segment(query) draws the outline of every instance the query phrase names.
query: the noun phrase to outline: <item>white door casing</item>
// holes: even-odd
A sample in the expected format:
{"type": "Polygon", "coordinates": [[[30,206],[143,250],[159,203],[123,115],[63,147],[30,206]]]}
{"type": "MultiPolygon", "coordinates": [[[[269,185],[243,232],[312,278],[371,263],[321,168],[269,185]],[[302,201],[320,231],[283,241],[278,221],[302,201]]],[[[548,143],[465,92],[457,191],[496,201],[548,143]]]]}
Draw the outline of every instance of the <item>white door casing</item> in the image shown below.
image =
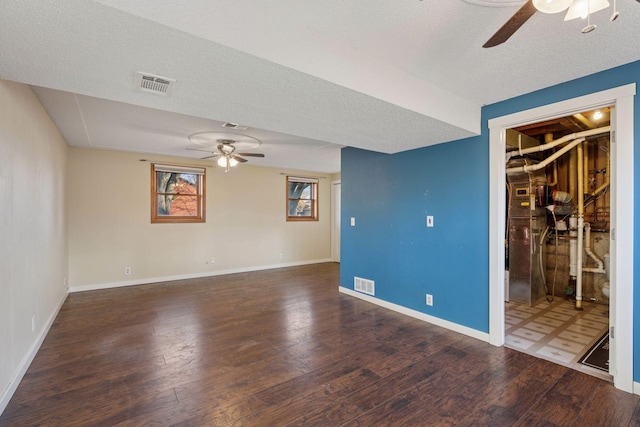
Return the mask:
{"type": "Polygon", "coordinates": [[[490,203],[489,222],[489,338],[492,345],[503,346],[505,337],[504,316],[504,231],[505,225],[505,131],[510,128],[606,106],[613,105],[611,153],[611,271],[610,324],[615,332],[610,340],[611,370],[616,388],[633,393],[633,235],[634,197],[633,186],[634,166],[633,161],[634,141],[633,102],[636,90],[635,83],[499,117],[489,120],[490,168],[489,187],[490,203]]]}
{"type": "Polygon", "coordinates": [[[331,259],[335,262],[340,262],[340,234],[341,226],[340,222],[341,208],[341,181],[337,180],[338,181],[332,181],[331,191],[332,195],[332,213],[331,236],[331,259]]]}

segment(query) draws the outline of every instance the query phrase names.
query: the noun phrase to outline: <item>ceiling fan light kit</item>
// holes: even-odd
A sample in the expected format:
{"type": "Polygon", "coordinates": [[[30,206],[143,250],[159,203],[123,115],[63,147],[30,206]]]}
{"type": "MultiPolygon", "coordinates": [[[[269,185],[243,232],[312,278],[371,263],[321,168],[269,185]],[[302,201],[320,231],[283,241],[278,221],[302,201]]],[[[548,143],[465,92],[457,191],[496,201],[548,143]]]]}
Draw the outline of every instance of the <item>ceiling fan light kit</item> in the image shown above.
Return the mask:
{"type": "Polygon", "coordinates": [[[582,19],[586,18],[591,14],[607,8],[611,5],[607,0],[573,0],[570,5],[566,15],[563,21],[568,21],[573,19],[582,18],[582,19]]]}
{"type": "MultiPolygon", "coordinates": [[[[608,0],[527,0],[517,12],[481,47],[486,48],[494,47],[501,44],[508,40],[515,32],[537,12],[541,12],[550,14],[557,13],[567,10],[564,21],[580,18],[587,19],[587,25],[580,32],[587,33],[592,31],[596,28],[596,24],[591,24],[590,19],[591,14],[607,8],[611,5],[608,0]]],[[[619,13],[617,9],[616,0],[614,0],[614,11],[609,21],[614,21],[619,17],[619,13]]],[[[464,0],[468,2],[473,3],[471,0],[464,0]]],[[[636,0],[639,4],[640,0],[636,0]]]]}
{"type": "Polygon", "coordinates": [[[614,0],[614,11],[611,17],[610,16],[610,21],[612,22],[616,20],[619,16],[619,11],[618,13],[617,7],[616,0],[614,0]]]}
{"type": "MultiPolygon", "coordinates": [[[[218,166],[225,169],[227,173],[231,168],[236,166],[240,163],[244,163],[248,160],[242,157],[256,157],[263,158],[266,156],[261,153],[254,153],[246,152],[236,153],[236,143],[242,143],[247,141],[261,145],[261,141],[255,138],[239,134],[234,136],[239,139],[232,139],[227,136],[217,139],[216,151],[212,151],[204,149],[191,148],[187,147],[186,149],[192,151],[200,151],[212,154],[201,158],[202,159],[208,159],[218,157],[216,162],[218,166]]],[[[203,137],[215,135],[215,132],[201,132],[189,136],[190,141],[195,143],[200,144],[203,137]]]]}
{"type": "Polygon", "coordinates": [[[220,157],[217,161],[218,166],[225,168],[225,172],[227,172],[233,167],[237,166],[239,162],[235,159],[227,155],[220,157]]]}
{"type": "Polygon", "coordinates": [[[571,4],[573,0],[533,0],[533,4],[537,10],[543,13],[552,14],[558,13],[563,11],[567,9],[571,4]]]}

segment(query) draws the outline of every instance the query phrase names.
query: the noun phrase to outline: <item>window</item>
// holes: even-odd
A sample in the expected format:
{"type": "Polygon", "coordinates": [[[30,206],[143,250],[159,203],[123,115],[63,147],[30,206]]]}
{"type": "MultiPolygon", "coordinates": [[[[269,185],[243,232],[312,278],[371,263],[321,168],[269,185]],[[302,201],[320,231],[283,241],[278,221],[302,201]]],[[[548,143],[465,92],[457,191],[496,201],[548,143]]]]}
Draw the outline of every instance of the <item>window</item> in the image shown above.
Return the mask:
{"type": "Polygon", "coordinates": [[[287,176],[287,221],[318,221],[318,179],[312,178],[304,178],[287,176]]]}
{"type": "Polygon", "coordinates": [[[152,176],[151,193],[151,223],[192,223],[205,222],[205,168],[170,165],[152,164],[151,169],[152,176]]]}

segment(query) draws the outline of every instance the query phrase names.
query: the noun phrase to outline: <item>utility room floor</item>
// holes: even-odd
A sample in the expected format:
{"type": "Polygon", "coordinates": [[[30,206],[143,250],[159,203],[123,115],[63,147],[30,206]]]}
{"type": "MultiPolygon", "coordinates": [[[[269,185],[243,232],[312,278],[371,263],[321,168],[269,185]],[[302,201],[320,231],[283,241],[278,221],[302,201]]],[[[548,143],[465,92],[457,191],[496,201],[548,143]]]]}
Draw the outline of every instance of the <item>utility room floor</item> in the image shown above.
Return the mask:
{"type": "Polygon", "coordinates": [[[609,307],[605,305],[583,301],[583,311],[575,310],[575,302],[556,297],[552,302],[544,301],[532,307],[525,304],[510,302],[505,303],[505,346],[583,372],[611,381],[612,377],[608,373],[577,363],[580,358],[608,329],[609,307]]]}

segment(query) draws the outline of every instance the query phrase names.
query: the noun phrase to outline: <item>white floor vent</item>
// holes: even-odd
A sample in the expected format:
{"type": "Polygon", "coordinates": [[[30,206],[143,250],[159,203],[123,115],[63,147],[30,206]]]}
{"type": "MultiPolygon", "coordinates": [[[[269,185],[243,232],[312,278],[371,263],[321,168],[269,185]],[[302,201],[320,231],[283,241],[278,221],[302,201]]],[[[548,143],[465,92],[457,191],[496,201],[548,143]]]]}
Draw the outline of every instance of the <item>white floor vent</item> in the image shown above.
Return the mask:
{"type": "Polygon", "coordinates": [[[366,279],[357,277],[354,277],[354,290],[362,292],[371,295],[375,295],[375,282],[371,280],[366,279]]]}

